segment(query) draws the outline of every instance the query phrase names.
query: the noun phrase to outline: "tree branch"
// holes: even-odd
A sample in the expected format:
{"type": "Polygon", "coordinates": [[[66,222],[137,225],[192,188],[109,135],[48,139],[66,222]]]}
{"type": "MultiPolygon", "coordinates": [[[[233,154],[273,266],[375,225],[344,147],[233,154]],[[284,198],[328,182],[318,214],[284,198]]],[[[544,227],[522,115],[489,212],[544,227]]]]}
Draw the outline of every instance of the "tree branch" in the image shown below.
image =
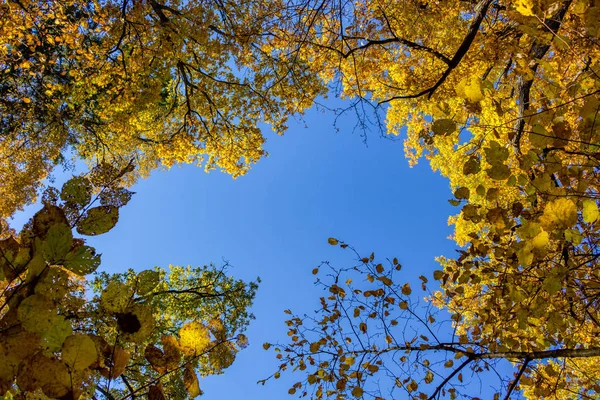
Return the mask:
{"type": "Polygon", "coordinates": [[[512,381],[510,386],[504,399],[505,400],[509,400],[512,392],[516,387],[521,377],[531,360],[532,359],[526,358],[523,363],[517,375],[513,381],[512,381]]]}
{"type": "Polygon", "coordinates": [[[434,85],[418,93],[404,96],[395,96],[380,102],[379,104],[386,103],[398,99],[404,99],[417,98],[426,95],[429,100],[434,93],[445,81],[450,74],[460,63],[470,48],[476,36],[480,26],[487,13],[492,0],[480,0],[475,7],[475,18],[470,27],[461,44],[448,64],[447,68],[438,80],[434,85]]]}
{"type": "MultiPolygon", "coordinates": [[[[514,125],[515,134],[512,142],[514,151],[516,155],[520,154],[520,141],[524,128],[525,122],[524,118],[525,112],[529,109],[530,101],[530,93],[534,78],[527,80],[521,80],[518,86],[518,119],[514,125]]],[[[560,27],[563,19],[572,1],[573,0],[566,0],[563,4],[556,12],[555,14],[545,20],[543,24],[542,30],[554,34],[556,34],[560,27]]],[[[529,55],[532,60],[541,60],[550,48],[550,43],[540,43],[535,39],[529,51],[529,55]]],[[[539,63],[536,61],[530,68],[533,75],[536,73],[539,63]]]]}

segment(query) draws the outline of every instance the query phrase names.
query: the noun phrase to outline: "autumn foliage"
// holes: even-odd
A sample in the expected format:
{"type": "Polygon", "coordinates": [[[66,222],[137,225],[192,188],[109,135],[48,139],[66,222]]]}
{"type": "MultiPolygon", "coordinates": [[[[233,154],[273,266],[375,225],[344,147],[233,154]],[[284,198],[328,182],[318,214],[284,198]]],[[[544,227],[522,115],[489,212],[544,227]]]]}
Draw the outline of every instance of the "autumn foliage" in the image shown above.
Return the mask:
{"type": "Polygon", "coordinates": [[[134,160],[137,171],[129,177],[132,181],[159,167],[167,168],[176,163],[202,164],[208,170],[217,168],[237,177],[265,154],[259,123],[267,123],[279,134],[283,134],[289,117],[305,110],[324,89],[308,69],[295,64],[293,69],[263,49],[267,31],[276,20],[277,2],[217,2],[209,6],[197,1],[91,1],[53,0],[48,2],[1,0],[0,5],[0,107],[0,174],[2,178],[0,218],[5,218],[35,198],[36,189],[56,164],[71,162],[70,152],[92,165],[103,161],[120,169],[134,160]]]}
{"type": "Polygon", "coordinates": [[[459,251],[458,258],[440,258],[441,269],[433,276],[441,286],[427,294],[428,305],[444,309],[452,318],[451,337],[437,338],[432,308],[420,313],[409,301],[410,288],[387,274],[398,265],[386,265],[367,258],[353,268],[334,268],[335,283],[327,279],[330,295],[321,299],[322,308],[315,320],[295,317],[289,321],[292,342],[278,346],[283,369],[302,369],[308,377],[293,387],[290,392],[317,397],[433,398],[471,394],[473,388],[464,382],[465,369],[477,376],[492,368],[490,360],[503,358],[514,364],[515,376],[502,377],[496,396],[510,398],[519,388],[527,398],[577,398],[597,395],[600,319],[598,297],[598,197],[600,82],[599,3],[591,1],[479,1],[433,1],[324,3],[305,8],[303,17],[291,21],[280,33],[296,49],[298,56],[318,66],[314,69],[324,81],[336,84],[341,95],[352,100],[357,113],[372,112],[391,134],[406,134],[406,154],[412,164],[422,157],[449,180],[455,198],[448,200],[460,210],[450,219],[459,251]]]}
{"type": "MultiPolygon", "coordinates": [[[[283,362],[273,378],[292,368],[305,374],[289,393],[318,398],[427,398],[472,396],[472,382],[491,371],[501,359],[515,372],[500,376],[496,397],[565,398],[596,397],[600,392],[600,297],[598,179],[600,156],[600,5],[597,0],[555,0],[258,1],[24,1],[0,0],[0,218],[4,223],[1,243],[0,390],[8,394],[40,393],[57,398],[78,397],[98,391],[108,398],[170,395],[179,398],[201,394],[195,374],[221,373],[245,342],[243,331],[256,286],[227,278],[213,268],[130,271],[114,276],[99,274],[93,285],[95,297],[87,298],[85,276],[99,267],[99,256],[71,231],[92,236],[110,231],[131,194],[126,187],[155,169],[188,162],[239,176],[264,155],[262,122],[281,135],[289,118],[313,106],[317,98],[330,92],[342,98],[364,128],[370,121],[389,135],[405,135],[406,155],[412,165],[423,158],[449,181],[456,215],[450,217],[459,256],[439,259],[439,271],[420,278],[426,299],[418,305],[412,287],[399,278],[400,264],[357,255],[358,263],[348,268],[330,267],[329,277],[319,282],[328,290],[315,317],[289,319],[290,342],[271,345],[283,362]],[[46,190],[42,208],[18,236],[3,221],[34,198],[55,165],[67,165],[80,157],[90,165],[90,174],[73,178],[60,190],[46,190]],[[226,321],[219,319],[218,307],[235,309],[226,321]],[[195,290],[209,286],[211,295],[195,290]]],[[[347,250],[350,246],[331,237],[329,243],[347,250]]]]}

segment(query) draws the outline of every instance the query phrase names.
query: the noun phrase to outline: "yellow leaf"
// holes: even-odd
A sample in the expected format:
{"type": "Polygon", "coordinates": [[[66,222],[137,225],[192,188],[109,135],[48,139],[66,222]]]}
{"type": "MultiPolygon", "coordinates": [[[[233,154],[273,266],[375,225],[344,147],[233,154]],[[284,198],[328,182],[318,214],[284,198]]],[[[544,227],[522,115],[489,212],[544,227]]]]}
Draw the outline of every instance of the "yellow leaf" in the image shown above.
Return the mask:
{"type": "Polygon", "coordinates": [[[431,371],[427,371],[426,375],[424,379],[427,384],[429,384],[433,381],[434,377],[433,373],[431,371]]]}
{"type": "Polygon", "coordinates": [[[334,246],[338,244],[339,243],[337,239],[331,237],[327,239],[329,244],[334,246]]]}
{"type": "Polygon", "coordinates": [[[584,222],[588,223],[592,223],[598,220],[600,215],[597,204],[595,200],[588,200],[583,201],[583,209],[582,214],[584,222]]]}
{"type": "Polygon", "coordinates": [[[456,88],[456,93],[460,96],[471,102],[476,103],[480,101],[484,98],[483,94],[481,90],[481,80],[476,76],[471,77],[466,77],[462,79],[459,83],[456,88]]]}
{"type": "Polygon", "coordinates": [[[533,254],[530,247],[528,246],[524,246],[524,247],[520,249],[517,251],[517,255],[519,262],[522,266],[529,266],[533,261],[533,254]]]}
{"type": "Polygon", "coordinates": [[[544,230],[549,231],[558,230],[563,230],[572,226],[577,222],[577,208],[574,202],[569,199],[561,197],[561,198],[547,204],[542,215],[539,219],[540,224],[544,230]]]}
{"type": "Polygon", "coordinates": [[[179,342],[181,350],[186,356],[196,356],[202,353],[206,349],[210,342],[210,337],[208,329],[200,322],[195,321],[184,325],[179,332],[179,342]]]}
{"type": "Polygon", "coordinates": [[[387,277],[383,276],[379,277],[378,276],[377,280],[381,281],[383,284],[387,286],[391,286],[393,283],[391,279],[387,277]]]}
{"type": "Polygon", "coordinates": [[[534,3],[530,0],[517,0],[515,7],[516,11],[520,13],[525,16],[533,16],[535,15],[533,11],[534,5],[534,3]]]}
{"type": "Polygon", "coordinates": [[[199,386],[199,382],[196,374],[190,364],[186,364],[183,376],[184,385],[187,391],[192,398],[194,398],[203,394],[199,386]]]}
{"type": "Polygon", "coordinates": [[[545,248],[549,243],[549,233],[543,230],[541,232],[532,239],[531,240],[531,244],[534,248],[539,249],[545,248]]]}

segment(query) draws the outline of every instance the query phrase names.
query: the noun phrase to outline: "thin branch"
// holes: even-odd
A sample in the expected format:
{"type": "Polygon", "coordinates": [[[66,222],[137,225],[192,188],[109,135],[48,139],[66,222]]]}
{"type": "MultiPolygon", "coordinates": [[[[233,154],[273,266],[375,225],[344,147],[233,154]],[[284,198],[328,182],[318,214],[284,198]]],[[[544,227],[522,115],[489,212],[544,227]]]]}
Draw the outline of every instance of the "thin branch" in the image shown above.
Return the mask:
{"type": "Polygon", "coordinates": [[[532,359],[526,358],[523,363],[517,375],[513,381],[512,381],[510,386],[504,399],[505,400],[509,400],[511,394],[516,387],[520,379],[531,360],[532,359]]]}
{"type": "Polygon", "coordinates": [[[426,95],[429,100],[434,93],[445,81],[451,73],[460,63],[470,48],[476,36],[480,26],[486,15],[492,0],[480,0],[475,8],[475,18],[470,27],[461,44],[450,61],[447,68],[438,80],[433,86],[414,94],[401,96],[395,96],[379,102],[380,105],[398,99],[406,99],[417,98],[426,95]]]}
{"type": "Polygon", "coordinates": [[[431,400],[437,397],[437,396],[446,384],[457,374],[465,367],[474,360],[472,359],[474,358],[469,357],[449,375],[437,386],[435,391],[433,393],[429,398],[429,400],[431,400]]]}
{"type": "MultiPolygon", "coordinates": [[[[521,81],[518,86],[518,114],[519,118],[516,122],[514,127],[515,133],[512,143],[515,154],[520,154],[520,140],[524,129],[525,123],[524,114],[529,109],[530,101],[530,93],[534,80],[533,76],[531,79],[521,81]]],[[[542,30],[553,34],[557,33],[562,23],[562,21],[572,1],[573,0],[566,0],[563,4],[556,12],[556,13],[544,21],[542,30]]],[[[529,55],[532,60],[540,60],[544,57],[550,47],[550,42],[544,42],[540,43],[535,39],[529,51],[529,55]]],[[[530,68],[532,74],[534,77],[539,66],[538,61],[536,61],[530,68]]]]}

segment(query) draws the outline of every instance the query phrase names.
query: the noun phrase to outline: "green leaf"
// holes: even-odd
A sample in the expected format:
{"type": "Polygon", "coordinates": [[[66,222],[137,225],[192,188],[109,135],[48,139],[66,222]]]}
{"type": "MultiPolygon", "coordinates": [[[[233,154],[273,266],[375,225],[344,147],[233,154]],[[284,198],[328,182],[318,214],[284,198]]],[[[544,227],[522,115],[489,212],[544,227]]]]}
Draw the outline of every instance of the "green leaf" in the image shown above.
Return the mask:
{"type": "Polygon", "coordinates": [[[70,226],[64,223],[59,223],[51,226],[48,231],[46,239],[44,240],[36,239],[36,248],[39,250],[46,261],[51,264],[55,264],[63,260],[71,248],[72,247],[73,235],[70,226]]]}
{"type": "Polygon", "coordinates": [[[46,297],[40,294],[35,294],[24,299],[19,306],[17,310],[17,316],[22,325],[27,331],[43,333],[48,330],[58,321],[62,318],[58,314],[56,309],[50,300],[46,297]]]}
{"type": "Polygon", "coordinates": [[[61,190],[60,197],[64,202],[81,208],[90,202],[91,198],[92,190],[91,182],[87,178],[80,176],[75,176],[68,180],[63,186],[61,190]]]}
{"type": "Polygon", "coordinates": [[[82,245],[68,252],[65,256],[63,266],[67,269],[76,274],[82,276],[92,273],[97,269],[101,262],[101,256],[95,253],[95,249],[86,245],[82,245]]]}
{"type": "Polygon", "coordinates": [[[101,304],[106,311],[115,313],[122,312],[126,309],[130,302],[131,298],[131,292],[129,286],[117,281],[111,281],[101,294],[101,304]]]}
{"type": "Polygon", "coordinates": [[[144,295],[150,292],[157,286],[160,281],[160,275],[157,271],[151,270],[144,270],[139,273],[137,277],[137,294],[144,295]]]}
{"type": "Polygon", "coordinates": [[[29,282],[36,278],[46,267],[47,265],[42,255],[38,253],[31,259],[27,265],[27,281],[29,282]]]}
{"type": "Polygon", "coordinates": [[[72,334],[72,327],[70,321],[65,319],[61,317],[55,321],[53,325],[47,331],[43,332],[42,336],[47,348],[51,352],[56,352],[60,350],[66,338],[72,334]]]}
{"type": "Polygon", "coordinates": [[[119,215],[119,211],[118,207],[110,206],[100,206],[89,209],[84,217],[77,222],[77,232],[84,235],[93,236],[105,233],[112,229],[118,221],[119,215]]]}

